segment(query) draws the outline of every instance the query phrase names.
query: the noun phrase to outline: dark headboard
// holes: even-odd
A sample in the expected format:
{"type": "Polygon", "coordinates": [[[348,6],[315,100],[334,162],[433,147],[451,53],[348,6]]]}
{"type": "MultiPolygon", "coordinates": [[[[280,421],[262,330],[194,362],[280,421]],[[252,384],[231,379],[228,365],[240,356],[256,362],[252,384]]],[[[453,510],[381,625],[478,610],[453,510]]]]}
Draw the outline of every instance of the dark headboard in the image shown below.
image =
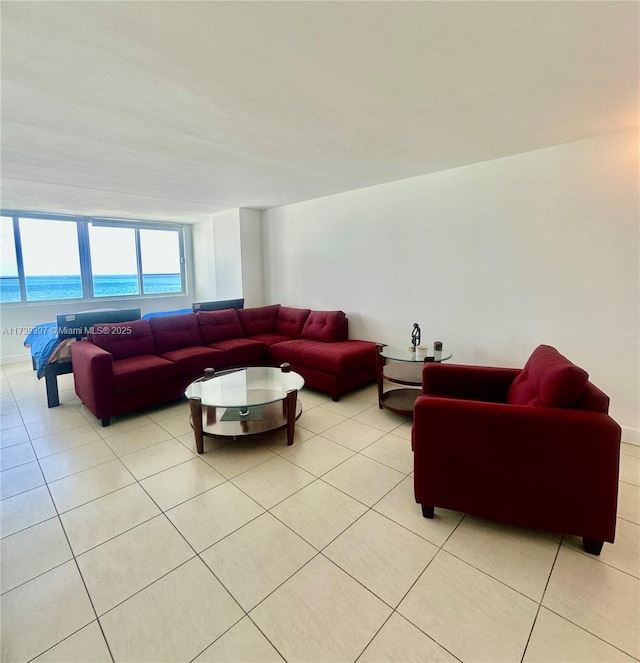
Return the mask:
{"type": "Polygon", "coordinates": [[[229,309],[233,308],[236,309],[240,309],[244,307],[244,298],[239,299],[222,300],[214,301],[192,303],[192,309],[194,312],[201,311],[211,311],[229,309]]]}
{"type": "Polygon", "coordinates": [[[71,314],[57,315],[58,337],[60,341],[69,338],[82,338],[87,335],[90,327],[95,324],[124,322],[141,319],[141,308],[133,308],[131,309],[105,309],[101,310],[80,312],[71,314]]]}

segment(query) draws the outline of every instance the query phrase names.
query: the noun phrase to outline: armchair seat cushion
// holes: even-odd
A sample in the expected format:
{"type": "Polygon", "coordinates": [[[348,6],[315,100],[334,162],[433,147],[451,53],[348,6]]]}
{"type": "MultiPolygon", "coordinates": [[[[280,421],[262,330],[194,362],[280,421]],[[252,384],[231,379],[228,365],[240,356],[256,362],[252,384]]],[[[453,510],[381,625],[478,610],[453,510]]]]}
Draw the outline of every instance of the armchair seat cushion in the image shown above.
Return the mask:
{"type": "Polygon", "coordinates": [[[565,408],[573,408],[577,403],[588,384],[588,376],[587,372],[575,365],[551,346],[540,345],[534,351],[520,373],[514,380],[509,389],[507,398],[509,404],[520,405],[565,408]]]}
{"type": "Polygon", "coordinates": [[[156,385],[160,383],[169,382],[177,378],[177,369],[174,363],[160,357],[152,355],[140,355],[113,362],[113,389],[115,393],[122,393],[156,385]]]}

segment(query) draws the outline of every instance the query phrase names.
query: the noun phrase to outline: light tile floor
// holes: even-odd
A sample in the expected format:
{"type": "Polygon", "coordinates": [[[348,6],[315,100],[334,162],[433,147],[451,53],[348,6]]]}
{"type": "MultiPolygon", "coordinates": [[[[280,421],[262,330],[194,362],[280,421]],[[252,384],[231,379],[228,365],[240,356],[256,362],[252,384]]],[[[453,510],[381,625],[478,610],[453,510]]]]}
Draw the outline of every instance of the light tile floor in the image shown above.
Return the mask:
{"type": "Polygon", "coordinates": [[[183,401],[117,419],[104,429],[73,394],[72,376],[61,376],[61,407],[47,409],[44,386],[25,363],[0,368],[1,438],[1,660],[6,663],[23,661],[99,662],[104,661],[257,661],[404,661],[613,662],[640,659],[640,449],[623,444],[617,538],[598,558],[583,553],[578,538],[515,528],[440,509],[435,520],[424,519],[413,498],[409,421],[377,408],[375,387],[362,389],[334,403],[321,393],[302,390],[303,411],[292,448],[286,445],[284,432],[247,441],[206,441],[206,453],[198,457],[188,423],[188,406],[183,401]]]}

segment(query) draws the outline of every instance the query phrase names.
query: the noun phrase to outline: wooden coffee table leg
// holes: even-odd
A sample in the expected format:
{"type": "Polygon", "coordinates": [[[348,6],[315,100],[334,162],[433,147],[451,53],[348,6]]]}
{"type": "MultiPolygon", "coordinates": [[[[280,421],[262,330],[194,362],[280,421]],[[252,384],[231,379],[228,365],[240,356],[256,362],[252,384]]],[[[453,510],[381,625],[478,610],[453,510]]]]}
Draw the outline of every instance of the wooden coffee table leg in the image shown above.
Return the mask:
{"type": "Polygon", "coordinates": [[[190,398],[189,400],[192,426],[194,431],[195,441],[198,454],[203,454],[203,435],[202,412],[201,398],[190,398]]]}
{"type": "Polygon", "coordinates": [[[287,431],[287,445],[293,445],[294,439],[296,414],[297,400],[297,390],[294,389],[287,392],[286,401],[287,431]]]}

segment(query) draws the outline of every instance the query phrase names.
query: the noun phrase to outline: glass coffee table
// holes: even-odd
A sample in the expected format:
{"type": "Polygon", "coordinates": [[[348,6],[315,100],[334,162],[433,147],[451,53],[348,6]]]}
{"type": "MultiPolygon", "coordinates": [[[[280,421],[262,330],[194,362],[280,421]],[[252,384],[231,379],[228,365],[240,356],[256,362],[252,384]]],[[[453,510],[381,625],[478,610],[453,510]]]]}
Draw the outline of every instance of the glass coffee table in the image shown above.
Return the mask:
{"type": "Polygon", "coordinates": [[[252,436],[283,429],[287,429],[287,445],[293,445],[295,422],[302,414],[302,406],[297,397],[297,393],[304,385],[303,377],[290,369],[287,363],[279,367],[248,367],[216,372],[212,369],[206,369],[204,376],[189,385],[185,393],[189,400],[191,413],[191,425],[193,429],[198,453],[203,453],[203,436],[235,438],[245,436],[252,436]]]}
{"type": "Polygon", "coordinates": [[[423,363],[432,362],[437,363],[451,359],[453,355],[448,350],[444,349],[437,353],[427,348],[419,347],[414,351],[408,346],[404,347],[378,344],[376,360],[377,368],[378,398],[379,408],[412,418],[414,402],[421,392],[423,363]],[[395,384],[406,385],[408,388],[398,388],[384,391],[384,380],[395,384]]]}

